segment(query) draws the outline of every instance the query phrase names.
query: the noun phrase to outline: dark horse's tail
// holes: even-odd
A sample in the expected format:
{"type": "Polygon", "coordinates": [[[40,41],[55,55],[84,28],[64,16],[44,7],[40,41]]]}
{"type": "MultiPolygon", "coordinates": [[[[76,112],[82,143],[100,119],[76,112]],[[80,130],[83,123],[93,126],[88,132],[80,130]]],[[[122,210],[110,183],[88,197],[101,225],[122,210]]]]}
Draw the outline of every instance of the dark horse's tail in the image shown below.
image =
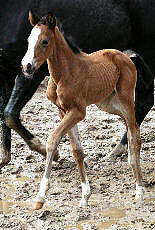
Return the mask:
{"type": "Polygon", "coordinates": [[[150,110],[154,103],[154,95],[153,97],[154,91],[154,76],[151,71],[149,67],[145,62],[143,58],[138,54],[132,51],[128,50],[128,51],[123,52],[128,55],[135,65],[137,70],[137,80],[135,94],[135,105],[136,119],[138,124],[140,125],[144,118],[147,114],[149,110],[150,110]]]}
{"type": "Polygon", "coordinates": [[[142,88],[142,85],[144,85],[146,89],[150,87],[150,85],[154,79],[153,75],[149,67],[145,62],[143,58],[138,54],[132,51],[132,50],[128,50],[124,52],[127,56],[129,56],[132,61],[135,65],[137,70],[138,79],[137,80],[137,84],[140,84],[142,88]]]}

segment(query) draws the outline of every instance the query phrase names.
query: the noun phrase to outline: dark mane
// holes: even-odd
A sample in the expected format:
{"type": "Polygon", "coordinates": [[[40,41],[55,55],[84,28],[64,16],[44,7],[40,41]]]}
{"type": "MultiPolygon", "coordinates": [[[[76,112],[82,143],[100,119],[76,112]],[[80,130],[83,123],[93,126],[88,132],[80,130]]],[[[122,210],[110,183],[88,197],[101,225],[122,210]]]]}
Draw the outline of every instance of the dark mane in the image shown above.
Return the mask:
{"type": "Polygon", "coordinates": [[[72,36],[68,36],[64,34],[63,34],[66,41],[69,46],[74,53],[77,54],[81,52],[80,48],[77,46],[73,40],[72,36]]]}
{"type": "Polygon", "coordinates": [[[67,43],[71,49],[75,54],[79,54],[81,51],[81,50],[76,44],[74,41],[73,37],[71,35],[67,35],[64,31],[63,28],[63,24],[57,20],[59,30],[60,30],[64,37],[67,43]]]}

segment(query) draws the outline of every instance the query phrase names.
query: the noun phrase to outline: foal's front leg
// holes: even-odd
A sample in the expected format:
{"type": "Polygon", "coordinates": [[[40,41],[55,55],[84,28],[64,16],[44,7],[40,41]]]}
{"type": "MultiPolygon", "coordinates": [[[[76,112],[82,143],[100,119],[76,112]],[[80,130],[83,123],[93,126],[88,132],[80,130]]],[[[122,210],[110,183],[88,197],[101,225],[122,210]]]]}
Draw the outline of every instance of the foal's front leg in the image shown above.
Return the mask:
{"type": "Polygon", "coordinates": [[[35,201],[33,204],[33,209],[39,209],[43,207],[44,201],[45,196],[48,189],[49,180],[52,164],[52,159],[53,161],[55,151],[58,146],[59,143],[62,136],[65,134],[81,120],[85,117],[85,113],[80,112],[77,108],[72,108],[71,110],[66,113],[63,119],[60,124],[54,132],[49,137],[47,141],[46,148],[47,152],[46,165],[44,174],[40,184],[40,187],[39,192],[35,201]]]}

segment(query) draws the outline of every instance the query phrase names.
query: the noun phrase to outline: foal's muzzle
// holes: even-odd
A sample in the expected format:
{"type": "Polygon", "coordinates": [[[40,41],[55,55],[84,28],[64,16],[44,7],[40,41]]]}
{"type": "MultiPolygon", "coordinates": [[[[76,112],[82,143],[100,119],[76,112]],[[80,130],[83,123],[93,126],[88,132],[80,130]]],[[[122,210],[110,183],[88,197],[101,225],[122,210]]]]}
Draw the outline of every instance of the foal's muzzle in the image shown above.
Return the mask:
{"type": "Polygon", "coordinates": [[[24,75],[28,76],[32,76],[34,74],[35,70],[34,66],[32,64],[28,63],[27,65],[23,66],[22,65],[22,70],[24,74],[24,75]]]}

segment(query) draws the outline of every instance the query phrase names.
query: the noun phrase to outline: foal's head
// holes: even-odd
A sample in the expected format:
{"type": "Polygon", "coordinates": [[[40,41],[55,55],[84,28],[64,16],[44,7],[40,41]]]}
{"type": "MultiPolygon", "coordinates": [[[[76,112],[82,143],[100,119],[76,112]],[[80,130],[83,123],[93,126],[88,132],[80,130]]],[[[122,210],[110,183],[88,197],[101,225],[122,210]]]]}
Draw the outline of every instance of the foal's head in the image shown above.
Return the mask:
{"type": "Polygon", "coordinates": [[[34,15],[30,10],[29,15],[30,22],[33,27],[33,28],[30,35],[28,39],[28,49],[25,55],[22,60],[22,65],[24,74],[30,76],[45,62],[51,53],[53,48],[53,44],[54,34],[56,23],[56,18],[50,13],[49,12],[47,16],[40,18],[41,17],[34,15]]]}

